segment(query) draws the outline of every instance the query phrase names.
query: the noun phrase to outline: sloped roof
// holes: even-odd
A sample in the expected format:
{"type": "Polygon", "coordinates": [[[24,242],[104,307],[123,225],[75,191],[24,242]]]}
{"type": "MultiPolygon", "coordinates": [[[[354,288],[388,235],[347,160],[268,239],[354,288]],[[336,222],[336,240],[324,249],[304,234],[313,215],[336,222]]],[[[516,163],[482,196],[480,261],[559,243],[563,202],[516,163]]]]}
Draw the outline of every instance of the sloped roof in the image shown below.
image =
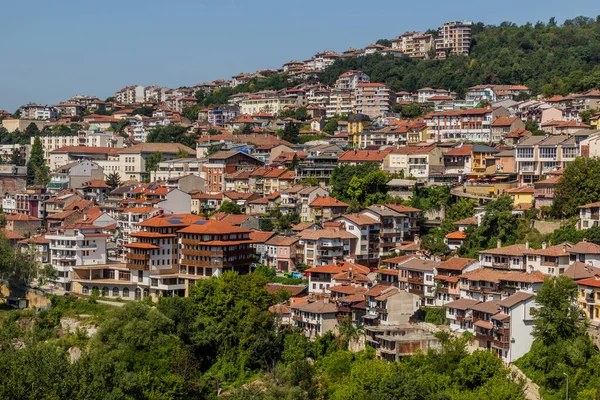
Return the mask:
{"type": "Polygon", "coordinates": [[[309,206],[312,207],[348,207],[349,205],[332,197],[328,196],[317,196],[309,206]]]}
{"type": "Polygon", "coordinates": [[[461,271],[471,264],[477,261],[476,259],[457,257],[453,257],[439,264],[437,268],[440,269],[457,271],[461,271]]]}
{"type": "Polygon", "coordinates": [[[589,265],[579,261],[576,261],[571,265],[564,271],[563,275],[567,276],[574,280],[579,280],[593,277],[600,274],[600,268],[589,265]]]}
{"type": "Polygon", "coordinates": [[[501,306],[510,308],[512,307],[535,296],[533,293],[522,292],[518,292],[499,302],[500,307],[501,306]]]}

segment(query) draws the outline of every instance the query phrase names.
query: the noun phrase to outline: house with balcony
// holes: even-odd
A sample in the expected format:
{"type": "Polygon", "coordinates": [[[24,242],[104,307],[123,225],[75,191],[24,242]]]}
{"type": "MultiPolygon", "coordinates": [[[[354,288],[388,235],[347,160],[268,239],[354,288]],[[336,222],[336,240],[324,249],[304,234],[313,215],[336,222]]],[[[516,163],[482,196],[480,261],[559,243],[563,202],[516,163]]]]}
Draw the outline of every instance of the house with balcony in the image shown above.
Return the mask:
{"type": "Polygon", "coordinates": [[[455,226],[457,230],[463,232],[471,226],[477,227],[479,224],[478,217],[476,216],[474,217],[470,217],[457,221],[454,222],[454,226],[455,226]]]}
{"type": "Polygon", "coordinates": [[[436,268],[435,283],[435,306],[441,307],[460,298],[460,290],[459,283],[461,274],[480,268],[478,260],[468,258],[452,257],[447,260],[440,263],[436,268]]]}
{"type": "Polygon", "coordinates": [[[409,237],[410,233],[408,229],[410,223],[408,214],[401,213],[384,205],[371,205],[359,213],[380,222],[379,257],[386,256],[394,252],[397,247],[404,239],[409,237]]]}
{"type": "Polygon", "coordinates": [[[578,207],[579,211],[579,220],[577,224],[577,230],[583,230],[600,226],[600,202],[594,202],[578,207]]]}
{"type": "Polygon", "coordinates": [[[225,271],[234,271],[244,274],[250,272],[250,265],[254,263],[256,255],[255,249],[251,246],[253,242],[249,237],[251,230],[234,226],[222,221],[212,220],[207,221],[199,220],[182,229],[177,231],[180,247],[179,265],[189,268],[194,267],[196,271],[201,270],[203,276],[218,276],[225,271]]]}
{"type": "Polygon", "coordinates": [[[518,292],[522,292],[535,293],[549,276],[537,271],[529,272],[498,270],[487,268],[478,268],[460,275],[459,285],[461,298],[470,298],[476,300],[485,302],[489,300],[500,300],[518,292]]]}
{"type": "Polygon", "coordinates": [[[428,260],[424,260],[416,258],[411,258],[406,261],[396,264],[395,269],[399,270],[399,275],[407,280],[405,281],[399,281],[399,288],[421,297],[421,304],[425,306],[434,306],[435,279],[434,279],[436,268],[440,263],[428,260]]]}
{"type": "Polygon", "coordinates": [[[119,237],[117,243],[121,245],[128,243],[131,241],[130,235],[137,232],[141,229],[138,224],[163,212],[159,209],[154,207],[144,206],[146,207],[136,207],[126,208],[119,213],[116,219],[117,221],[117,229],[119,233],[119,237]]]}
{"type": "Polygon", "coordinates": [[[299,240],[298,238],[293,237],[275,236],[266,241],[265,264],[268,266],[272,266],[281,271],[290,272],[296,270],[296,257],[297,251],[296,246],[299,240]]]}
{"type": "Polygon", "coordinates": [[[566,242],[558,245],[548,247],[545,241],[540,249],[529,249],[524,252],[527,258],[527,271],[538,271],[551,276],[558,276],[563,274],[570,264],[570,255],[569,251],[573,246],[569,243],[566,242]]]}
{"type": "Polygon", "coordinates": [[[503,141],[508,133],[517,131],[525,129],[525,123],[519,118],[515,116],[508,116],[504,117],[497,118],[492,122],[491,127],[491,136],[492,142],[497,143],[503,141]]]}
{"type": "Polygon", "coordinates": [[[309,266],[318,266],[331,264],[335,261],[340,260],[344,260],[351,257],[351,251],[355,245],[356,236],[349,233],[344,230],[328,229],[322,229],[316,230],[306,229],[298,234],[299,241],[297,245],[297,250],[305,264],[309,266]]]}
{"type": "Polygon", "coordinates": [[[317,196],[309,205],[309,221],[314,221],[320,223],[332,220],[344,214],[349,206],[348,204],[329,196],[317,196]]]}
{"type": "Polygon", "coordinates": [[[569,249],[567,250],[570,256],[570,263],[572,264],[578,261],[596,267],[600,267],[600,245],[586,241],[582,241],[574,245],[569,249]]]}
{"type": "Polygon", "coordinates": [[[377,357],[391,362],[398,362],[402,357],[411,356],[418,352],[425,353],[430,349],[436,350],[440,348],[439,340],[434,336],[434,332],[422,325],[408,324],[402,324],[398,325],[387,325],[365,326],[365,334],[367,343],[375,349],[375,353],[377,357]]]}
{"type": "Polygon", "coordinates": [[[509,116],[509,111],[502,107],[490,107],[486,108],[477,108],[461,110],[452,110],[439,112],[428,114],[425,118],[428,128],[429,134],[433,136],[437,142],[468,141],[477,142],[491,142],[492,134],[492,124],[497,118],[509,116]]]}
{"type": "MultiPolygon", "coordinates": [[[[288,193],[291,200],[287,201],[293,204],[295,208],[300,210],[300,214],[302,222],[315,222],[313,213],[313,209],[310,205],[318,198],[328,196],[328,192],[323,188],[319,186],[304,186],[296,191],[288,193]]],[[[283,203],[285,199],[283,197],[282,202],[283,203]]]]}
{"type": "Polygon", "coordinates": [[[341,222],[344,230],[356,237],[356,246],[353,253],[355,258],[355,261],[364,265],[376,267],[379,261],[380,251],[380,241],[381,225],[379,221],[363,214],[345,214],[333,220],[336,222],[341,222]]]}
{"type": "Polygon", "coordinates": [[[444,242],[448,247],[452,251],[458,250],[467,239],[467,235],[463,231],[457,230],[449,233],[444,236],[444,242]]]}
{"type": "Polygon", "coordinates": [[[466,331],[473,332],[473,323],[472,306],[481,303],[477,300],[466,298],[459,298],[455,300],[445,304],[446,312],[446,319],[448,320],[450,329],[457,332],[464,332],[466,331]]]}
{"type": "Polygon", "coordinates": [[[375,319],[379,325],[390,326],[409,323],[410,318],[419,310],[420,304],[420,299],[418,295],[393,287],[387,287],[374,297],[372,292],[370,291],[365,293],[365,296],[368,300],[367,309],[369,313],[365,315],[364,319],[375,319]],[[371,292],[371,295],[366,295],[371,292]]]}
{"type": "Polygon", "coordinates": [[[499,300],[490,300],[478,303],[470,307],[472,311],[473,330],[474,336],[478,343],[478,347],[483,350],[491,350],[491,347],[493,340],[494,325],[492,321],[493,316],[499,313],[500,309],[499,304],[499,300]]]}
{"type": "Polygon", "coordinates": [[[528,250],[528,245],[524,244],[518,244],[502,247],[500,241],[498,241],[497,248],[493,249],[483,250],[479,252],[479,260],[482,267],[506,270],[515,270],[524,271],[526,267],[525,260],[525,251],[528,250]]]}
{"type": "Polygon", "coordinates": [[[50,232],[46,234],[46,239],[49,240],[50,263],[57,272],[57,277],[55,283],[65,290],[68,291],[72,290],[73,275],[74,267],[88,265],[99,265],[106,264],[107,260],[106,244],[109,234],[103,232],[102,228],[87,224],[71,224],[50,232]]]}
{"type": "Polygon", "coordinates": [[[327,300],[317,301],[309,300],[305,302],[297,302],[291,305],[291,319],[295,327],[302,329],[305,335],[309,338],[314,338],[322,335],[330,331],[333,332],[337,326],[337,320],[336,316],[338,309],[336,304],[327,300]]]}
{"type": "Polygon", "coordinates": [[[534,190],[534,186],[520,186],[515,188],[506,189],[504,193],[511,197],[513,201],[513,207],[526,206],[533,206],[534,190]]]}
{"type": "Polygon", "coordinates": [[[532,333],[534,324],[531,310],[536,307],[535,299],[535,295],[530,293],[520,292],[508,297],[498,303],[499,311],[490,318],[493,325],[491,348],[493,352],[507,364],[510,364],[528,352],[531,348],[534,339],[532,333]]]}
{"type": "Polygon", "coordinates": [[[568,135],[548,135],[546,136],[529,136],[521,140],[516,146],[516,155],[515,160],[517,167],[518,180],[520,184],[532,184],[544,176],[551,172],[566,168],[579,154],[579,148],[575,137],[568,135]]]}
{"type": "Polygon", "coordinates": [[[596,327],[600,326],[600,275],[577,281],[578,289],[578,298],[577,300],[580,307],[585,313],[591,324],[596,327]]]}
{"type": "Polygon", "coordinates": [[[553,203],[553,199],[555,190],[558,183],[561,180],[562,176],[558,175],[550,178],[538,181],[534,183],[534,203],[536,209],[540,210],[544,207],[551,207],[553,203]]]}

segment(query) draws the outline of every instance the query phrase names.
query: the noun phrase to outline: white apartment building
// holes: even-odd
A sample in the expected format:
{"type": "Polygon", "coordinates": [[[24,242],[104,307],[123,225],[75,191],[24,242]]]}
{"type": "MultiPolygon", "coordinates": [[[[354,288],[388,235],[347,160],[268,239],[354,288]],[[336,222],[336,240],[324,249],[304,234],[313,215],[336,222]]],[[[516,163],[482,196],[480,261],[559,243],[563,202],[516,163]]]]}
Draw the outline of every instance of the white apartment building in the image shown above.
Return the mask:
{"type": "Polygon", "coordinates": [[[83,265],[99,265],[106,264],[107,260],[106,243],[109,235],[102,232],[102,228],[85,224],[73,224],[46,234],[46,237],[49,241],[50,259],[50,263],[58,272],[57,284],[66,291],[70,291],[73,278],[73,267],[83,265]]]}
{"type": "Polygon", "coordinates": [[[531,136],[522,140],[517,144],[516,149],[515,161],[517,167],[518,179],[521,184],[528,184],[536,182],[543,176],[550,172],[565,168],[580,154],[578,145],[575,137],[568,135],[549,135],[545,136],[531,136]]]}
{"type": "Polygon", "coordinates": [[[349,115],[353,113],[355,106],[356,100],[354,91],[346,90],[333,90],[330,95],[329,102],[326,106],[326,115],[328,119],[336,115],[349,115]]]}
{"type": "Polygon", "coordinates": [[[502,107],[489,107],[487,108],[478,108],[463,110],[455,110],[438,112],[430,114],[425,118],[427,125],[429,135],[433,137],[436,141],[458,141],[491,142],[492,123],[499,117],[506,117],[510,115],[509,111],[502,107]]]}
{"type": "Polygon", "coordinates": [[[261,112],[265,112],[274,115],[278,114],[281,111],[288,107],[297,105],[297,97],[293,96],[283,96],[274,94],[276,95],[252,96],[241,101],[239,105],[241,114],[253,114],[261,112]]]}
{"type": "Polygon", "coordinates": [[[306,230],[298,233],[299,241],[297,247],[299,253],[301,253],[304,263],[309,266],[316,266],[332,264],[336,260],[346,260],[351,254],[351,244],[357,237],[345,231],[329,230],[306,230]]]}
{"type": "Polygon", "coordinates": [[[134,85],[125,87],[117,92],[114,96],[117,103],[128,104],[141,103],[145,101],[145,87],[138,85],[134,85]]]}
{"type": "MultiPolygon", "coordinates": [[[[47,163],[50,163],[51,157],[51,152],[59,148],[67,146],[81,146],[111,148],[123,148],[124,144],[124,138],[109,132],[81,131],[77,136],[39,136],[44,152],[44,157],[47,163]]],[[[31,137],[30,142],[32,146],[35,138],[31,137]]]]}
{"type": "Polygon", "coordinates": [[[435,41],[436,54],[437,58],[442,59],[454,55],[469,55],[471,40],[471,33],[472,21],[450,21],[452,22],[447,22],[439,29],[439,36],[435,41]]]}
{"type": "Polygon", "coordinates": [[[56,118],[57,114],[55,108],[50,106],[37,104],[27,104],[20,108],[20,119],[43,120],[47,120],[56,118]]]}

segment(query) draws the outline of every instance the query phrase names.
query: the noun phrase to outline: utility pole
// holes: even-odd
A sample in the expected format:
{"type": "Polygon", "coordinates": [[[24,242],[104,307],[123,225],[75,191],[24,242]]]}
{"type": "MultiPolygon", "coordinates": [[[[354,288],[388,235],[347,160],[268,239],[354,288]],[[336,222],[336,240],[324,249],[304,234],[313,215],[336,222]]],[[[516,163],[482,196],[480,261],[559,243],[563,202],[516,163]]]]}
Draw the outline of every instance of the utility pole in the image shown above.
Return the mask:
{"type": "Polygon", "coordinates": [[[563,372],[563,373],[566,377],[566,400],[570,399],[569,398],[569,375],[567,373],[563,372]]]}

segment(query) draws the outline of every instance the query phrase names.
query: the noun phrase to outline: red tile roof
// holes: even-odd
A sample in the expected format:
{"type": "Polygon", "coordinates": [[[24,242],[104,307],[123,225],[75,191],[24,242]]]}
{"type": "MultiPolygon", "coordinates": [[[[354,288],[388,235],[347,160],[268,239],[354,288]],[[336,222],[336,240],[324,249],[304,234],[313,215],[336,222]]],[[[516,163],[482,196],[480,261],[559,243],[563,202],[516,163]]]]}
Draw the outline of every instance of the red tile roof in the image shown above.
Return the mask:
{"type": "Polygon", "coordinates": [[[234,226],[226,222],[213,220],[209,220],[202,223],[194,223],[178,231],[179,233],[196,234],[219,235],[249,233],[253,232],[249,229],[245,229],[234,226]]]}
{"type": "Polygon", "coordinates": [[[349,150],[344,153],[340,155],[338,160],[341,162],[382,162],[387,155],[391,152],[391,149],[384,150],[349,150]]]}
{"type": "Polygon", "coordinates": [[[438,265],[438,270],[441,269],[446,270],[461,271],[471,264],[477,261],[477,260],[469,258],[456,257],[452,257],[438,265]]]}
{"type": "Polygon", "coordinates": [[[349,205],[334,198],[329,196],[318,196],[310,205],[310,207],[348,207],[349,205]]]}
{"type": "Polygon", "coordinates": [[[596,276],[588,278],[577,281],[577,284],[583,286],[588,286],[593,287],[600,288],[600,276],[596,276]]]}
{"type": "Polygon", "coordinates": [[[454,231],[456,232],[447,233],[449,234],[445,235],[445,238],[450,239],[464,240],[467,237],[465,233],[461,231],[454,231]]]}

